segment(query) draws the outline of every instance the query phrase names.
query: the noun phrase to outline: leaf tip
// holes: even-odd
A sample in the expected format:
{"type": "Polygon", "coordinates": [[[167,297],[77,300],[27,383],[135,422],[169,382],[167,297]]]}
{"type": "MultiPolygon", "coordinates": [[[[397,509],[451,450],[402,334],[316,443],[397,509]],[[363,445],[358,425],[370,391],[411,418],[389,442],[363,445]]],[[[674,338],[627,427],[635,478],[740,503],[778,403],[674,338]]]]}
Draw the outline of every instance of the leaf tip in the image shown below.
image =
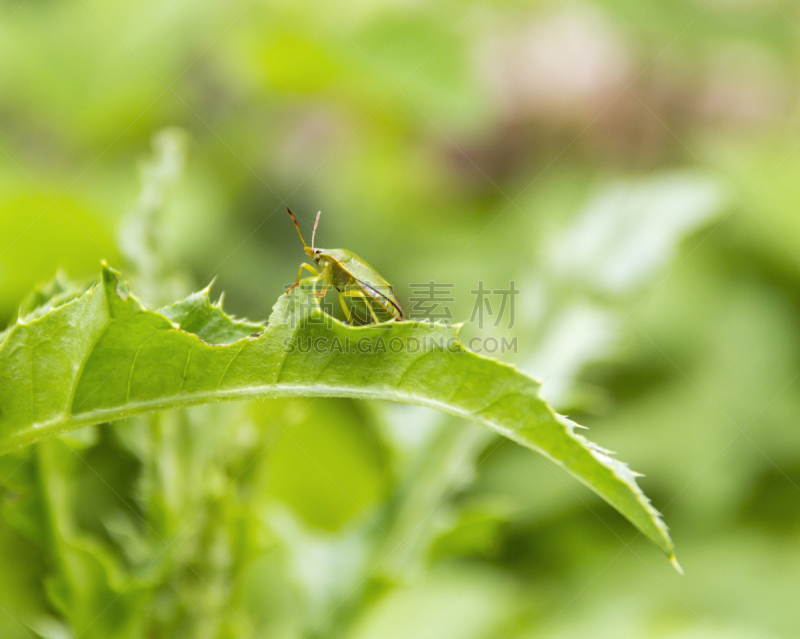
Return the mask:
{"type": "Polygon", "coordinates": [[[199,292],[204,293],[206,297],[209,297],[212,288],[216,282],[216,276],[199,292]]]}
{"type": "Polygon", "coordinates": [[[671,553],[669,557],[670,562],[678,573],[678,574],[682,576],[685,574],[684,571],[678,562],[674,553],[671,553]]]}

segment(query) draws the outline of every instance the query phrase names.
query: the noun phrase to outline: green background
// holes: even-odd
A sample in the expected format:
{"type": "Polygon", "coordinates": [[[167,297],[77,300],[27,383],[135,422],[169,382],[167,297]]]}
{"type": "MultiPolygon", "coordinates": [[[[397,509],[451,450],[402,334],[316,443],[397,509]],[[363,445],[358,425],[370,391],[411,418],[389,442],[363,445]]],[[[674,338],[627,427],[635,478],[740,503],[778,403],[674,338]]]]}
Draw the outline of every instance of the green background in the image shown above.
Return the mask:
{"type": "Polygon", "coordinates": [[[61,267],[73,278],[97,275],[100,258],[128,271],[143,302],[162,303],[215,280],[229,312],[263,320],[305,256],[283,206],[292,206],[308,234],[316,210],[323,209],[317,244],[354,250],[392,282],[407,307],[416,282],[453,284],[453,318],[470,319],[476,287],[519,288],[513,327],[465,325],[465,336],[517,338],[518,351],[501,356],[544,380],[544,396],[647,477],[640,482],[671,526],[683,577],[620,516],[545,460],[464,423],[420,409],[341,400],[286,400],[191,409],[85,431],[0,459],[0,637],[456,637],[771,638],[799,636],[800,410],[800,157],[798,131],[800,12],[793,2],[748,0],[656,2],[287,2],[137,2],[27,0],[0,3],[0,328],[13,321],[22,296],[61,267]],[[149,275],[127,247],[132,221],[150,216],[159,263],[149,275]],[[184,151],[180,172],[152,178],[160,140],[184,151]]]}

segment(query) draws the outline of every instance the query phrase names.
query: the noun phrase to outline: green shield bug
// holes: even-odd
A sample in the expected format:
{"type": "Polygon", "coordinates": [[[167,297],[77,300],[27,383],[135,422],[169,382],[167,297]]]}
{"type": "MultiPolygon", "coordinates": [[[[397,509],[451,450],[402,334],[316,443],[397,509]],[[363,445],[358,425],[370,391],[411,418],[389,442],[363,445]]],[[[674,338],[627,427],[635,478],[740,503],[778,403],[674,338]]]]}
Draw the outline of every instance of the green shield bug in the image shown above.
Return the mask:
{"type": "Polygon", "coordinates": [[[324,249],[315,247],[315,236],[321,212],[317,213],[312,235],[312,244],[309,248],[302,235],[297,219],[287,206],[287,211],[292,219],[303,244],[305,252],[316,263],[316,267],[304,262],[300,267],[296,281],[286,292],[287,294],[299,284],[304,269],[313,274],[315,292],[321,299],[330,287],[336,289],[343,310],[348,321],[352,322],[352,315],[347,302],[348,298],[354,301],[361,300],[366,306],[375,322],[381,321],[375,311],[373,304],[377,304],[394,320],[402,320],[406,317],[392,287],[372,266],[349,250],[341,249],[324,249]],[[322,286],[322,291],[315,291],[318,281],[322,286]]]}

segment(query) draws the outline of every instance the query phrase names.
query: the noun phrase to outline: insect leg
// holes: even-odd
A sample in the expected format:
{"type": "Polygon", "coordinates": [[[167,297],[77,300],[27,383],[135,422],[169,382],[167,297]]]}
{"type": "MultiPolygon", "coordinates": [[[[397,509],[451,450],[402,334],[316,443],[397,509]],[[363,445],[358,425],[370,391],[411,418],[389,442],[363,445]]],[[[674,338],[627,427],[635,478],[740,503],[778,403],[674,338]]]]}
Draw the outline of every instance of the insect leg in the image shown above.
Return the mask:
{"type": "Polygon", "coordinates": [[[344,299],[345,295],[339,291],[338,297],[346,318],[348,324],[352,324],[352,318],[351,313],[344,299]]]}
{"type": "Polygon", "coordinates": [[[397,309],[385,298],[379,295],[371,296],[372,299],[381,305],[382,308],[395,319],[401,319],[401,317],[398,313],[397,309]]]}
{"type": "Polygon", "coordinates": [[[309,264],[305,263],[303,263],[300,267],[298,274],[298,278],[304,268],[315,275],[319,275],[319,271],[316,268],[309,264]]]}
{"type": "Polygon", "coordinates": [[[364,282],[360,282],[362,289],[383,307],[394,319],[399,321],[404,319],[404,314],[396,299],[393,289],[389,286],[389,292],[395,301],[388,295],[382,292],[369,284],[364,282]]]}
{"type": "Polygon", "coordinates": [[[378,317],[371,303],[371,298],[366,295],[363,291],[359,290],[349,290],[342,294],[351,297],[359,297],[363,299],[367,307],[375,322],[376,323],[381,323],[381,321],[378,317]]]}
{"type": "Polygon", "coordinates": [[[314,292],[320,300],[323,298],[327,292],[328,289],[332,286],[331,279],[330,266],[326,265],[315,280],[314,283],[314,292]],[[323,291],[317,292],[316,287],[318,281],[322,281],[323,291]]]}
{"type": "Polygon", "coordinates": [[[297,278],[294,284],[286,290],[286,294],[287,294],[296,287],[298,286],[302,277],[302,273],[304,269],[309,271],[315,275],[319,276],[319,271],[307,263],[303,263],[299,268],[297,278]]]}

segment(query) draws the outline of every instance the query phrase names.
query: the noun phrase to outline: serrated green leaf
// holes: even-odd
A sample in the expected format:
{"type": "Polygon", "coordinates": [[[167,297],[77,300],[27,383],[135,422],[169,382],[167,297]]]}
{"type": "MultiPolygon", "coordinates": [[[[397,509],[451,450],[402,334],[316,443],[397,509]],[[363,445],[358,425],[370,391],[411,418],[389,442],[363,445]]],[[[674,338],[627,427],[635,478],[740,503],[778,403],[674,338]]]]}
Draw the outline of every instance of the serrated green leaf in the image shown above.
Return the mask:
{"type": "Polygon", "coordinates": [[[131,295],[118,273],[104,266],[100,283],[82,295],[29,320],[21,321],[7,331],[0,346],[0,451],[6,451],[82,426],[122,419],[149,411],[228,400],[295,395],[383,399],[434,408],[472,420],[554,460],[600,495],[670,556],[674,546],[659,515],[636,484],[636,474],[599,447],[574,432],[575,423],[557,414],[538,394],[540,384],[514,367],[467,351],[458,339],[457,329],[438,324],[404,322],[356,327],[346,326],[322,312],[309,286],[303,285],[276,301],[267,328],[226,317],[219,305],[210,304],[206,290],[162,311],[147,310],[131,295]],[[328,348],[305,348],[311,343],[328,348]]]}
{"type": "Polygon", "coordinates": [[[222,297],[216,304],[212,304],[209,298],[210,287],[159,311],[161,313],[184,331],[196,335],[206,343],[216,345],[230,344],[241,339],[254,336],[263,332],[265,327],[259,324],[238,320],[222,312],[222,297]]]}

